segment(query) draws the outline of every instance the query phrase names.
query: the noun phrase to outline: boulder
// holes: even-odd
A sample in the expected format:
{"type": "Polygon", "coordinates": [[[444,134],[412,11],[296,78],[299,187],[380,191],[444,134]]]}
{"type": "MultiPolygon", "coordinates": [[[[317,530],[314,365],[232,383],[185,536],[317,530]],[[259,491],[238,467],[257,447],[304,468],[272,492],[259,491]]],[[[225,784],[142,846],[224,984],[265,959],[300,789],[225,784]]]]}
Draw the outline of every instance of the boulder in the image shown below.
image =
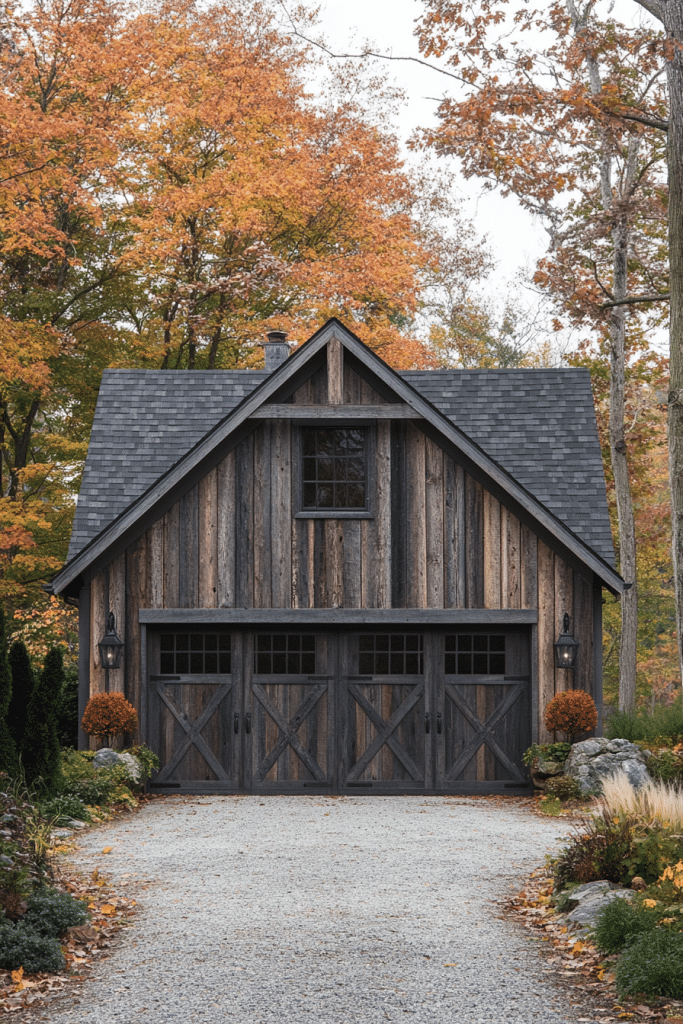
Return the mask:
{"type": "Polygon", "coordinates": [[[121,758],[117,752],[110,748],[100,748],[97,752],[93,760],[93,765],[97,768],[110,768],[120,762],[121,758]]]}
{"type": "Polygon", "coordinates": [[[615,739],[609,740],[603,737],[597,737],[573,745],[564,767],[565,774],[575,778],[581,787],[582,793],[595,792],[599,793],[602,788],[602,780],[620,771],[624,771],[632,785],[637,789],[650,781],[643,752],[631,742],[624,739],[615,739]]]}
{"type": "Polygon", "coordinates": [[[598,913],[611,902],[616,899],[632,899],[636,894],[633,890],[621,888],[606,880],[601,880],[586,884],[573,891],[567,902],[574,907],[567,916],[567,920],[582,927],[591,928],[595,926],[598,913]]]}

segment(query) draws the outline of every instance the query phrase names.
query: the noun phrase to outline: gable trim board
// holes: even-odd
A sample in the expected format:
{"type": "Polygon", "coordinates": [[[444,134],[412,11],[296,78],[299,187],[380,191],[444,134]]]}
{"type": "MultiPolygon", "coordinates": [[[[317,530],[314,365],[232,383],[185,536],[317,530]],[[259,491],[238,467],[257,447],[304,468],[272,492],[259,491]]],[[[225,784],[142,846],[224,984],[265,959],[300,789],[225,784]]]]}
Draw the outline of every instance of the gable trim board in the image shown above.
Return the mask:
{"type": "MultiPolygon", "coordinates": [[[[50,586],[51,593],[77,593],[82,583],[111,561],[115,554],[138,537],[184,493],[253,430],[255,419],[260,420],[266,415],[268,402],[279,406],[277,399],[304,379],[314,364],[322,360],[326,346],[331,342],[341,345],[392,395],[400,399],[411,411],[409,418],[420,420],[433,438],[452,446],[467,470],[498,496],[504,495],[507,504],[517,508],[585,570],[590,570],[614,594],[621,594],[626,586],[618,572],[562,522],[497,462],[403,378],[389,367],[339,321],[331,320],[265,379],[154,483],[72,558],[55,577],[50,586]]],[[[375,410],[385,410],[384,406],[365,407],[367,419],[373,419],[375,410]]]]}

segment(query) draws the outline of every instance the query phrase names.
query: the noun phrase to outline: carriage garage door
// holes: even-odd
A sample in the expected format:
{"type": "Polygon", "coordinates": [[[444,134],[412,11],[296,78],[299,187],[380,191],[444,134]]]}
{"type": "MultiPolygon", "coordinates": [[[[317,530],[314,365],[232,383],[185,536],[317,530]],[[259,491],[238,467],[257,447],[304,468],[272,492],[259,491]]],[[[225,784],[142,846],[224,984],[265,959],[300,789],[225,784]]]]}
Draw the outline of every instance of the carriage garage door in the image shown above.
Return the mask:
{"type": "Polygon", "coordinates": [[[148,740],[162,764],[152,788],[191,792],[328,793],[492,792],[521,791],[529,785],[520,757],[531,742],[531,715],[529,631],[523,628],[490,630],[469,628],[449,631],[360,631],[336,634],[266,630],[254,633],[213,630],[159,631],[149,635],[148,740]]]}

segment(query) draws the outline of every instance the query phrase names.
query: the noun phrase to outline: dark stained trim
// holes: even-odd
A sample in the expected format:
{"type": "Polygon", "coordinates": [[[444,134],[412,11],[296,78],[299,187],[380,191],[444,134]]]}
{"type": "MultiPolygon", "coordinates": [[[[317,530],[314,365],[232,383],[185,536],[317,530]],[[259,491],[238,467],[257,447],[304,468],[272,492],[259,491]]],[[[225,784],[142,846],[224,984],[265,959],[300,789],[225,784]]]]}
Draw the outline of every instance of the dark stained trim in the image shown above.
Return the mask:
{"type": "Polygon", "coordinates": [[[139,611],[139,622],[147,626],[174,625],[227,625],[256,627],[303,626],[369,626],[384,627],[409,625],[446,627],[460,625],[477,626],[532,625],[538,622],[538,609],[492,610],[488,609],[362,609],[321,608],[305,609],[251,609],[247,608],[217,609],[141,609],[139,611]]]}
{"type": "Polygon", "coordinates": [[[227,454],[224,443],[232,432],[249,425],[250,418],[265,402],[285,398],[285,386],[301,378],[309,361],[322,357],[322,351],[332,338],[337,338],[392,394],[410,406],[418,418],[423,418],[459,450],[462,457],[477,466],[496,485],[501,488],[556,539],[593,571],[613,593],[623,593],[624,582],[619,574],[570,530],[461,430],[389,367],[340,322],[334,318],[329,321],[234,409],[150,488],[69,562],[52,581],[52,593],[60,593],[78,573],[92,574],[92,563],[113,558],[111,550],[118,542],[130,543],[168,503],[168,496],[179,488],[186,492],[189,480],[195,481],[215,464],[217,447],[227,454]]]}
{"type": "Polygon", "coordinates": [[[379,419],[414,419],[419,418],[411,407],[406,405],[347,405],[336,406],[324,405],[284,405],[268,404],[252,412],[251,419],[289,419],[306,421],[315,420],[330,420],[342,422],[349,420],[361,420],[369,422],[379,419]]]}
{"type": "Polygon", "coordinates": [[[598,721],[596,729],[596,736],[602,736],[604,727],[603,710],[603,601],[601,584],[599,579],[595,576],[593,584],[593,696],[598,712],[598,721]]]}

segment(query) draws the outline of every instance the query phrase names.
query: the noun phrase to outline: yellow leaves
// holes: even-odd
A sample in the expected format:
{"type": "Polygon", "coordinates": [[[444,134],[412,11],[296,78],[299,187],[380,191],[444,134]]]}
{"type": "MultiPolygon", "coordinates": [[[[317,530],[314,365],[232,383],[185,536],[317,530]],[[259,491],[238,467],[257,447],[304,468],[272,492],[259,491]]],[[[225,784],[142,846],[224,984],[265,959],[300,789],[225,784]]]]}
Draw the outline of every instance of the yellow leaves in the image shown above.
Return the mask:
{"type": "Polygon", "coordinates": [[[646,899],[643,901],[643,905],[648,908],[653,908],[657,906],[659,902],[653,899],[646,899]]]}
{"type": "Polygon", "coordinates": [[[667,866],[659,879],[660,882],[671,881],[676,888],[683,889],[683,861],[679,861],[675,866],[667,866]]]}
{"type": "Polygon", "coordinates": [[[106,847],[101,850],[103,851],[101,851],[103,855],[106,855],[112,852],[112,847],[110,846],[106,846],[106,847]]]}
{"type": "Polygon", "coordinates": [[[115,906],[109,903],[104,903],[100,908],[100,913],[109,916],[113,915],[117,912],[115,906]]]}

